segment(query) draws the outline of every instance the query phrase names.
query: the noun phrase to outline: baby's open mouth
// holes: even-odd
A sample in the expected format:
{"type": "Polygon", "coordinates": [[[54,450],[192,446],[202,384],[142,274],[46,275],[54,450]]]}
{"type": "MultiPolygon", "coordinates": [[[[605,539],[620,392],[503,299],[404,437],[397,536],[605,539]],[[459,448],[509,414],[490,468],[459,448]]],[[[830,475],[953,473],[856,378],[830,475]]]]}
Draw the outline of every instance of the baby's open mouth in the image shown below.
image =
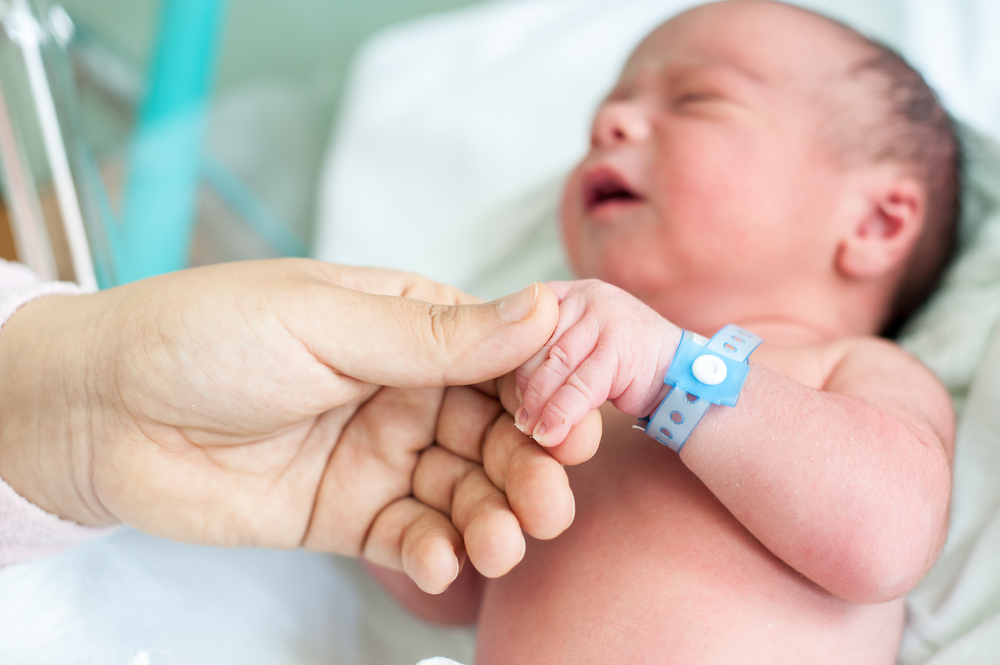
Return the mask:
{"type": "Polygon", "coordinates": [[[610,203],[628,203],[641,202],[643,199],[620,175],[610,168],[599,168],[585,176],[583,190],[585,207],[589,212],[610,203]]]}

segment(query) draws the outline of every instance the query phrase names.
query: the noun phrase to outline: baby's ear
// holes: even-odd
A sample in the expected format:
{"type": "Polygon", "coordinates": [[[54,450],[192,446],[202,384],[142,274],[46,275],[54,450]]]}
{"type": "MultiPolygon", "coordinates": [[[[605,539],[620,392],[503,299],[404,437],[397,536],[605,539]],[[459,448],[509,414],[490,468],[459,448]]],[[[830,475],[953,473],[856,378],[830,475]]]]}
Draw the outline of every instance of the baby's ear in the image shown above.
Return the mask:
{"type": "Polygon", "coordinates": [[[836,269],[848,279],[872,279],[884,276],[903,266],[920,238],[925,222],[926,198],[923,187],[917,180],[893,164],[881,164],[865,172],[858,183],[855,195],[861,197],[853,208],[853,214],[846,221],[836,257],[836,269]]]}

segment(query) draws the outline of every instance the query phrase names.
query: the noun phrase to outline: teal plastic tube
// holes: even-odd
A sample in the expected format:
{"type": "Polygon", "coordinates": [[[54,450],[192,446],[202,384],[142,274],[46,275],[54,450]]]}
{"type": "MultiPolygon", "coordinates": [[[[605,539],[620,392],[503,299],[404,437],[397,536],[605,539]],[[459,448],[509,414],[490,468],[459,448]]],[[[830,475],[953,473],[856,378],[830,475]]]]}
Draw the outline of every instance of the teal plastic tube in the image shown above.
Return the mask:
{"type": "Polygon", "coordinates": [[[187,264],[195,218],[199,180],[202,169],[202,142],[208,104],[207,99],[213,80],[225,0],[164,0],[157,41],[147,78],[147,92],[140,111],[137,129],[130,147],[121,223],[110,228],[109,236],[119,284],[154,275],[184,268],[187,264]]]}

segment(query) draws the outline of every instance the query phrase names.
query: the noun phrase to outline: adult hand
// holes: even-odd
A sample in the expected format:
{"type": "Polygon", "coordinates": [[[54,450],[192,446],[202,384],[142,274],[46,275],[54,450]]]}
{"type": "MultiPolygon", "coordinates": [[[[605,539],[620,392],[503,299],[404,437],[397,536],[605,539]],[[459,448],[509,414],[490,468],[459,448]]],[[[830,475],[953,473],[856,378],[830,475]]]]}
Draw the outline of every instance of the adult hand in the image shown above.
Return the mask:
{"type": "MultiPolygon", "coordinates": [[[[408,423],[421,419],[435,426],[442,385],[475,383],[511,371],[545,343],[558,318],[556,300],[546,288],[533,286],[498,303],[471,305],[461,293],[411,275],[383,271],[343,268],[304,259],[222,265],[170,274],[91,295],[45,297],[23,307],[5,324],[0,341],[0,475],[25,497],[49,511],[84,524],[126,523],[152,534],[182,541],[231,546],[309,547],[348,554],[361,554],[368,542],[397,540],[398,550],[430,564],[410,571],[421,585],[435,591],[451,572],[440,565],[440,542],[461,553],[447,522],[426,505],[406,500],[413,469],[427,440],[408,433],[408,423]],[[426,390],[376,394],[380,385],[426,390]],[[399,502],[410,505],[408,511],[387,510],[399,502]],[[367,418],[354,418],[365,403],[367,418]]],[[[475,519],[494,519],[487,511],[461,526],[466,536],[476,534],[475,519]]],[[[485,529],[483,551],[494,552],[485,529]]]]}
{"type": "MultiPolygon", "coordinates": [[[[464,547],[477,570],[487,577],[498,577],[508,572],[524,556],[525,544],[522,530],[537,539],[555,538],[571,524],[575,513],[574,499],[563,464],[579,464],[595,453],[601,434],[600,414],[595,410],[570,432],[565,442],[546,451],[516,428],[511,413],[517,406],[513,373],[504,377],[475,386],[452,386],[443,391],[383,389],[363,406],[345,430],[327,474],[350,472],[354,465],[337,465],[337,456],[359,448],[369,451],[380,450],[386,460],[395,457],[400,473],[383,473],[386,482],[368,486],[367,492],[382,493],[383,499],[368,501],[370,507],[389,505],[376,517],[330,510],[313,522],[313,544],[323,549],[337,549],[324,540],[324,533],[343,534],[345,523],[371,529],[362,554],[383,567],[405,571],[424,591],[441,592],[458,574],[464,547]],[[430,580],[446,581],[443,586],[430,580]]],[[[323,486],[320,505],[333,508],[348,504],[352,487],[342,479],[323,486]]]]}

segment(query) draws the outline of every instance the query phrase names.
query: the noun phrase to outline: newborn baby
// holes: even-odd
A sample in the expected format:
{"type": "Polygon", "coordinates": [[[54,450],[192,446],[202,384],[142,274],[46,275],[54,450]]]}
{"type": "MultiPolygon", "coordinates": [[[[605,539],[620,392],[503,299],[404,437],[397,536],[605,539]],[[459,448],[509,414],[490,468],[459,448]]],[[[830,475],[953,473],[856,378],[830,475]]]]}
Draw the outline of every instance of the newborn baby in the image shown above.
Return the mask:
{"type": "Polygon", "coordinates": [[[560,299],[560,322],[549,344],[517,373],[516,425],[547,447],[558,444],[571,426],[603,402],[604,438],[595,459],[568,471],[578,504],[574,524],[553,541],[530,540],[522,563],[502,579],[478,582],[470,566],[447,594],[428,602],[392,583],[404,603],[429,618],[479,618],[477,664],[574,662],[779,663],[893,663],[902,629],[904,595],[929,569],[945,537],[954,428],[948,395],[929,372],[894,344],[874,336],[903,320],[933,289],[954,245],[959,155],[950,120],[920,78],[900,58],[834,22],[786,5],[746,0],[707,5],[684,13],[655,30],[637,48],[594,120],[591,150],[568,179],[562,209],[563,236],[574,269],[587,281],[550,284],[560,299]],[[654,410],[668,390],[663,383],[684,329],[709,337],[730,321],[762,337],[735,407],[711,406],[677,454],[631,426],[654,410]]]}

